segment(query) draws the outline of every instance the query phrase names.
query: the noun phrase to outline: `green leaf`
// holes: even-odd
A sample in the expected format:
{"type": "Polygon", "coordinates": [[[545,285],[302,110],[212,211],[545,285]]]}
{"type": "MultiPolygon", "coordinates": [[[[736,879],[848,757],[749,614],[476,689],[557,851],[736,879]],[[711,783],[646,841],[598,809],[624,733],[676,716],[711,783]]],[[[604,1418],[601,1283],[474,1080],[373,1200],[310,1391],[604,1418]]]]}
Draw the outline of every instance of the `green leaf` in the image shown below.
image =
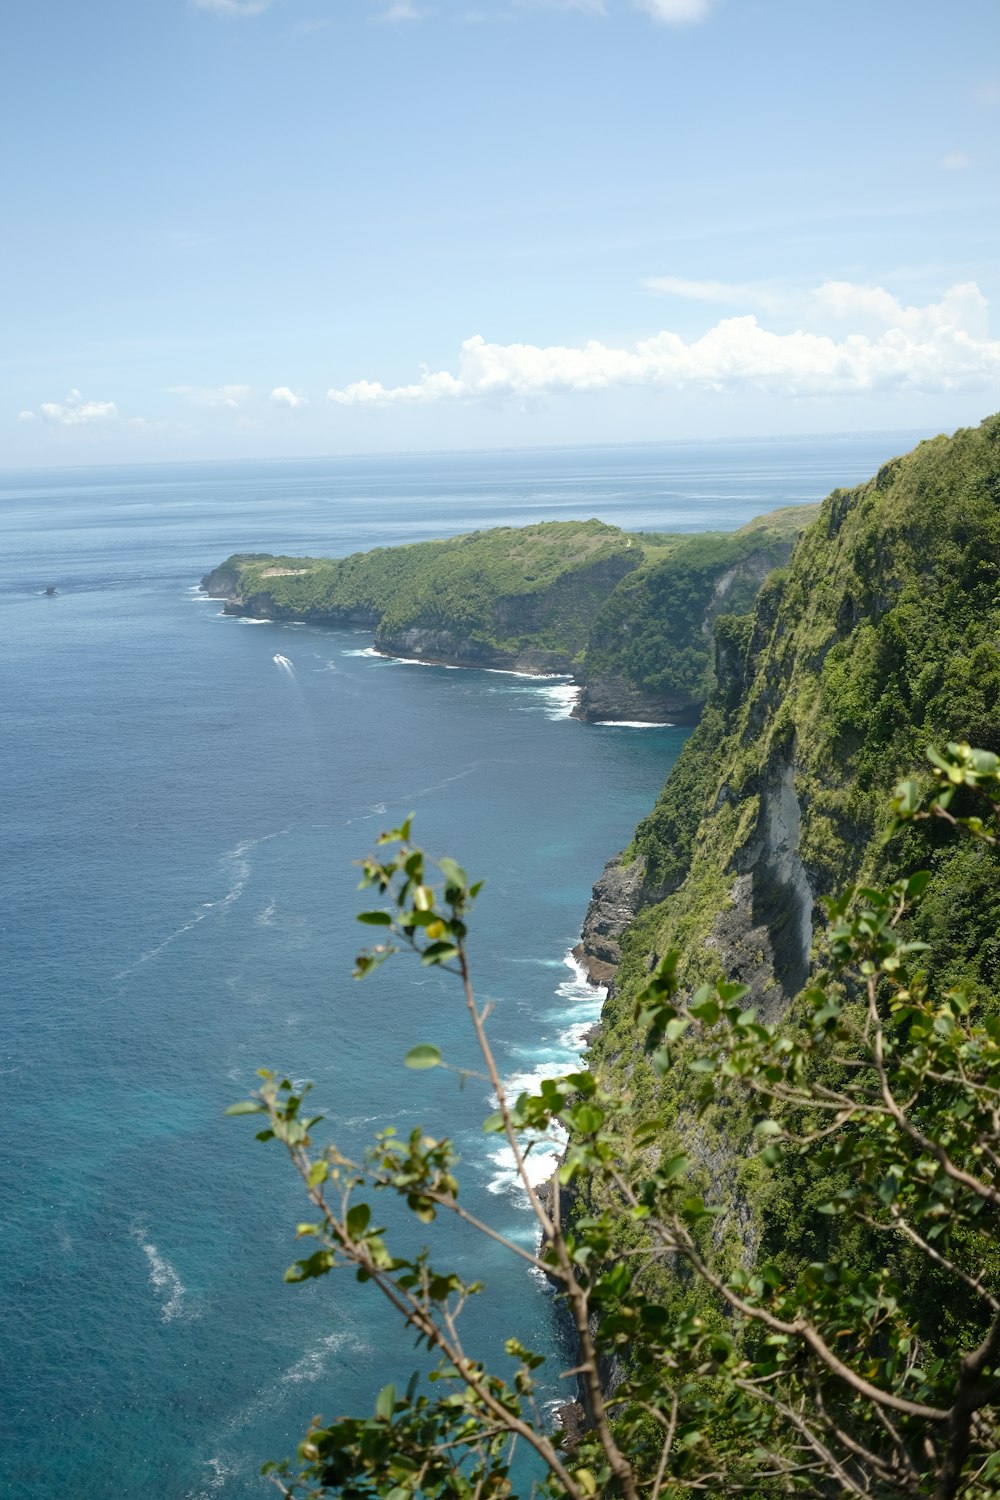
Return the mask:
{"type": "Polygon", "coordinates": [[[431,1068],[442,1065],[442,1059],[439,1049],[431,1044],[418,1044],[409,1051],[404,1060],[405,1067],[418,1070],[431,1068]]]}
{"type": "Polygon", "coordinates": [[[468,877],[466,871],[452,859],[443,855],[438,861],[438,865],[445,879],[449,885],[463,889],[468,886],[468,877]]]}
{"type": "Polygon", "coordinates": [[[243,1100],[226,1107],[225,1114],[229,1116],[266,1113],[266,1109],[262,1104],[256,1103],[251,1100],[243,1100]]]}
{"type": "Polygon", "coordinates": [[[356,919],[360,922],[368,925],[387,926],[392,926],[392,918],[389,913],[381,910],[374,910],[358,913],[356,919]]]}
{"type": "Polygon", "coordinates": [[[370,1206],[366,1203],[362,1202],[351,1207],[346,1216],[346,1226],[348,1234],[353,1238],[362,1235],[367,1227],[371,1217],[370,1206]]]}
{"type": "Polygon", "coordinates": [[[394,1384],[387,1384],[380,1391],[376,1400],[375,1409],[376,1416],[387,1422],[391,1422],[396,1402],[396,1393],[394,1384]]]}
{"type": "Polygon", "coordinates": [[[446,962],[457,956],[457,950],[454,945],[443,941],[437,941],[428,945],[421,954],[421,962],[426,965],[434,965],[446,962]]]}
{"type": "Polygon", "coordinates": [[[327,1179],[328,1171],[328,1163],[324,1160],[320,1160],[313,1163],[308,1174],[308,1184],[310,1188],[314,1188],[318,1186],[327,1179]]]}

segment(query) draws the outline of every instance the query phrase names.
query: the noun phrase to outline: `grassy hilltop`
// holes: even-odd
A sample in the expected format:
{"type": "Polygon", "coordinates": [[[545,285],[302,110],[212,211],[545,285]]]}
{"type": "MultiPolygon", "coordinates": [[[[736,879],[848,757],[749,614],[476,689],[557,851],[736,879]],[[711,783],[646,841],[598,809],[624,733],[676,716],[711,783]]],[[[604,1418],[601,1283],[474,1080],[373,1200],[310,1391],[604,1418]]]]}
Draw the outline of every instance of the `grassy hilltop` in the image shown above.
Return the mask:
{"type": "Polygon", "coordinates": [[[270,618],[371,626],[377,647],[388,653],[466,665],[571,672],[584,687],[582,716],[695,719],[713,683],[712,621],[721,609],[748,609],[763,578],[789,556],[793,540],[817,508],[801,507],[764,516],[738,532],[689,534],[629,533],[595,520],[499,528],[330,560],[237,553],[202,581],[207,590],[228,595],[227,610],[270,618]]]}

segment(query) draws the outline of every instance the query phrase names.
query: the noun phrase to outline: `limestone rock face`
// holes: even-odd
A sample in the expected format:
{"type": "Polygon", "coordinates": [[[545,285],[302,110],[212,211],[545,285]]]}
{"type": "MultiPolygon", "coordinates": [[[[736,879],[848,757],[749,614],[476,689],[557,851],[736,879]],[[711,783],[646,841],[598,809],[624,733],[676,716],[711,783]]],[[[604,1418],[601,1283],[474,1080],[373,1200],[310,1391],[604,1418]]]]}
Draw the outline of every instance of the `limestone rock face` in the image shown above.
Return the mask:
{"type": "Polygon", "coordinates": [[[611,984],[621,957],[620,938],[639,911],[650,899],[643,886],[645,863],[640,857],[625,866],[620,855],[609,861],[595,885],[585,918],[580,942],[573,951],[574,957],[585,968],[592,983],[596,985],[611,984]]]}
{"type": "Polygon", "coordinates": [[[703,707],[703,698],[684,694],[656,695],[638,689],[621,676],[587,678],[573,716],[589,722],[616,721],[632,721],[641,723],[691,725],[696,723],[703,707]]]}

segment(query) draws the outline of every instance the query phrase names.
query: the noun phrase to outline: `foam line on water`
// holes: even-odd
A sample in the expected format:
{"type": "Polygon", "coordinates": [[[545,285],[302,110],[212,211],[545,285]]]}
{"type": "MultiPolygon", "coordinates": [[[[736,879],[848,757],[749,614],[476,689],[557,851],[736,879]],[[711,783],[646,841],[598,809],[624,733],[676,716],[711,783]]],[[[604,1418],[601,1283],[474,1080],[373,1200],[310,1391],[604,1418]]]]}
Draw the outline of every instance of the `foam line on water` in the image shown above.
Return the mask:
{"type": "Polygon", "coordinates": [[[568,673],[546,673],[522,671],[510,669],[482,668],[482,670],[492,675],[500,675],[542,682],[547,681],[570,681],[572,674],[568,673]]]}
{"type": "Polygon", "coordinates": [[[113,975],[113,983],[122,980],[156,957],[178,939],[215,913],[228,911],[241,897],[252,874],[252,864],[245,856],[259,845],[288,833],[289,829],[284,829],[242,841],[221,856],[219,864],[230,880],[229,888],[222,897],[202,903],[201,909],[193,914],[189,921],[185,922],[156,945],[145,952],[132,964],[113,975]]]}
{"type": "Polygon", "coordinates": [[[233,1447],[246,1429],[255,1429],[262,1419],[285,1407],[296,1394],[298,1386],[316,1383],[327,1374],[331,1358],[343,1353],[366,1354],[369,1347],[350,1329],[341,1329],[322,1336],[308,1347],[302,1355],[277,1376],[275,1384],[269,1389],[260,1389],[253,1399],[233,1415],[216,1437],[217,1451],[203,1462],[210,1475],[201,1489],[188,1491],[185,1500],[209,1500],[210,1495],[223,1489],[228,1479],[238,1479],[248,1484],[256,1478],[258,1460],[243,1452],[234,1452],[233,1447]]]}
{"type": "Polygon", "coordinates": [[[657,722],[618,720],[593,721],[596,727],[626,728],[639,729],[656,729],[666,727],[674,727],[672,723],[668,721],[657,722]]]}
{"type": "Polygon", "coordinates": [[[147,1237],[147,1232],[144,1226],[138,1224],[132,1227],[132,1234],[147,1258],[150,1283],[161,1301],[161,1321],[168,1323],[185,1314],[190,1317],[183,1302],[187,1291],[176,1270],[147,1237]]]}

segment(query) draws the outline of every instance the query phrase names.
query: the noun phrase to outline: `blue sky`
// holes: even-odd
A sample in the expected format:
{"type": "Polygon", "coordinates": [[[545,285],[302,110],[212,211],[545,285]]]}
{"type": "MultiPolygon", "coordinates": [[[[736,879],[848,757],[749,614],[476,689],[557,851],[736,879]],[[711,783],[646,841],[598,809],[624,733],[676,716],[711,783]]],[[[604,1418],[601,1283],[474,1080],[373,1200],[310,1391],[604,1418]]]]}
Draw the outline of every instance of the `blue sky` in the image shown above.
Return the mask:
{"type": "Polygon", "coordinates": [[[501,0],[38,0],[5,8],[0,101],[4,119],[0,461],[6,465],[280,455],[903,428],[949,429],[1000,408],[1000,3],[986,0],[501,0]]]}

